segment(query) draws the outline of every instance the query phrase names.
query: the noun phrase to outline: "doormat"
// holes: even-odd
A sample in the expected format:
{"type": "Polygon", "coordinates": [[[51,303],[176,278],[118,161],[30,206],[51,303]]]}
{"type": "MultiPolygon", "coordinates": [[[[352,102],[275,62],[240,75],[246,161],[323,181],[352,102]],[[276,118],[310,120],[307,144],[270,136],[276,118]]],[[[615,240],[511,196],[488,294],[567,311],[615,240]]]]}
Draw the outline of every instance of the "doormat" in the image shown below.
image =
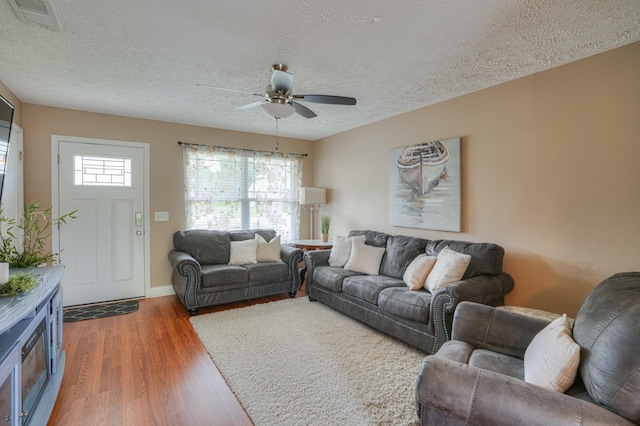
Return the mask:
{"type": "Polygon", "coordinates": [[[138,310],[139,303],[136,299],[135,301],[128,301],[95,305],[89,305],[76,307],[65,309],[63,319],[64,322],[75,322],[85,320],[109,317],[132,313],[138,310]]]}

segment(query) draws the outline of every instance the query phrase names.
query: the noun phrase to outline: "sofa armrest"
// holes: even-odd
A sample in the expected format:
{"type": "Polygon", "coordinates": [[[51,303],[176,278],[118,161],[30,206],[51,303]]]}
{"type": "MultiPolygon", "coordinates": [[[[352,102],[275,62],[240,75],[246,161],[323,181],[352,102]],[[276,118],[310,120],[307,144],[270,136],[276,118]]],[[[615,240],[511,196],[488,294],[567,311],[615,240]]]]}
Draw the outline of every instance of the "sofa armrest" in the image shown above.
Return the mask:
{"type": "Polygon", "coordinates": [[[289,273],[292,278],[292,285],[290,293],[294,293],[298,291],[301,285],[301,280],[299,272],[299,264],[302,260],[303,254],[304,252],[300,249],[290,245],[283,244],[280,249],[280,253],[282,261],[288,265],[288,269],[289,273]]]}
{"type": "Polygon", "coordinates": [[[170,263],[174,270],[172,277],[172,284],[177,295],[187,309],[195,311],[198,306],[196,296],[198,288],[201,282],[202,271],[200,263],[188,253],[174,249],[169,252],[168,257],[170,263]]]}
{"type": "Polygon", "coordinates": [[[545,389],[505,375],[434,356],[429,356],[424,359],[417,383],[416,396],[418,415],[421,419],[421,424],[489,424],[498,426],[519,424],[547,426],[552,424],[561,425],[633,425],[629,421],[595,404],[564,394],[545,389]]]}
{"type": "Polygon", "coordinates": [[[432,354],[446,341],[450,339],[450,332],[452,328],[453,317],[458,304],[464,301],[470,301],[478,303],[492,305],[503,302],[504,295],[513,290],[513,278],[504,272],[497,275],[480,275],[453,283],[433,293],[430,311],[430,328],[435,337],[432,354]]]}
{"type": "Polygon", "coordinates": [[[302,250],[293,246],[288,245],[284,244],[280,246],[280,254],[282,261],[289,264],[291,260],[295,258],[296,263],[302,260],[303,252],[302,250]]]}
{"type": "Polygon", "coordinates": [[[307,269],[306,274],[307,288],[308,292],[309,286],[313,279],[313,273],[315,268],[321,266],[329,266],[328,262],[331,250],[311,250],[304,253],[304,262],[307,269]]]}
{"type": "Polygon", "coordinates": [[[171,265],[180,275],[188,276],[191,273],[195,273],[198,278],[201,274],[201,266],[199,262],[192,256],[185,252],[174,249],[169,252],[168,258],[171,265]]]}
{"type": "Polygon", "coordinates": [[[538,332],[548,325],[550,321],[484,305],[466,301],[459,304],[454,315],[452,330],[452,339],[468,343],[476,349],[485,349],[523,359],[527,347],[538,332]]]}

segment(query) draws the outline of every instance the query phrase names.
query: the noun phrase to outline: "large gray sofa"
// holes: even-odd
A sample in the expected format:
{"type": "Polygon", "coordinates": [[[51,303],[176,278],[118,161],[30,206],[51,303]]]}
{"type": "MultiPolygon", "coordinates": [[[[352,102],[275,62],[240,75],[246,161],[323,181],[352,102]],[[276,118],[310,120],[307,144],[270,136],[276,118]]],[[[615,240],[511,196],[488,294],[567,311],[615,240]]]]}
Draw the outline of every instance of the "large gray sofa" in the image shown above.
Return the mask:
{"type": "MultiPolygon", "coordinates": [[[[573,338],[579,346],[579,361],[577,373],[573,383],[566,372],[568,389],[562,392],[525,382],[525,353],[536,335],[551,322],[546,320],[509,311],[471,303],[461,303],[455,313],[452,340],[444,344],[436,354],[425,358],[417,383],[416,398],[422,425],[467,425],[471,424],[502,425],[631,425],[640,423],[640,272],[627,272],[613,275],[598,285],[587,298],[576,316],[572,330],[573,338]]],[[[545,362],[553,366],[555,362],[545,362]]]]}
{"type": "Polygon", "coordinates": [[[359,321],[429,353],[435,353],[445,341],[449,340],[453,315],[459,303],[466,300],[489,305],[504,305],[504,296],[513,289],[513,279],[502,270],[504,251],[502,247],[491,243],[476,243],[448,240],[431,240],[399,235],[391,235],[370,230],[350,231],[349,236],[365,235],[365,244],[385,248],[378,275],[368,275],[329,265],[330,250],[309,251],[303,256],[307,267],[306,290],[310,300],[319,301],[359,321]],[[423,253],[434,257],[446,246],[457,252],[471,255],[471,261],[461,280],[439,290],[433,294],[424,289],[410,290],[403,280],[404,272],[413,259],[423,253]]]}
{"type": "Polygon", "coordinates": [[[295,296],[301,284],[298,266],[303,254],[302,250],[284,244],[280,245],[280,261],[272,261],[241,265],[230,265],[230,246],[232,241],[254,240],[257,232],[267,243],[276,237],[276,231],[267,229],[224,232],[211,230],[198,230],[178,231],[173,236],[174,249],[170,251],[168,258],[173,268],[172,282],[176,295],[191,315],[196,315],[198,308],[258,298],[283,293],[295,296]]]}

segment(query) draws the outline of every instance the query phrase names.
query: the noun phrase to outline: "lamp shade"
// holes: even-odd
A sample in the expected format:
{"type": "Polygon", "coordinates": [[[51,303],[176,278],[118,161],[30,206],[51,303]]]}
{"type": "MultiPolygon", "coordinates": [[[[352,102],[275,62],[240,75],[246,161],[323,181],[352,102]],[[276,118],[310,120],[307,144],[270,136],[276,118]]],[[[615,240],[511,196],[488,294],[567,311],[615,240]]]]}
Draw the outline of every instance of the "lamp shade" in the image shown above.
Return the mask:
{"type": "Polygon", "coordinates": [[[299,204],[303,205],[318,204],[326,204],[326,188],[314,187],[299,187],[299,204]]]}

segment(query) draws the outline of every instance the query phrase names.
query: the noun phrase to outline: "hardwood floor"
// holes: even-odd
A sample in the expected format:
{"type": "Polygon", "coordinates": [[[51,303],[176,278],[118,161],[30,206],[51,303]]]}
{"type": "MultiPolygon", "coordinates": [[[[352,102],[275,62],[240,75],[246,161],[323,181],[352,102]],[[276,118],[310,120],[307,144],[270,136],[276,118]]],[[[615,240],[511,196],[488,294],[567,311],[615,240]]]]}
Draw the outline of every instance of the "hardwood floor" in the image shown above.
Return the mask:
{"type": "MultiPolygon", "coordinates": [[[[137,312],[120,316],[64,324],[64,346],[66,354],[66,365],[60,392],[48,423],[49,426],[90,425],[208,425],[249,425],[253,424],[217,369],[190,324],[188,314],[175,295],[150,299],[143,299],[137,312]]],[[[290,298],[285,294],[247,302],[237,303],[199,310],[197,315],[290,298]]],[[[303,297],[306,293],[301,289],[296,297],[303,297]]]]}

